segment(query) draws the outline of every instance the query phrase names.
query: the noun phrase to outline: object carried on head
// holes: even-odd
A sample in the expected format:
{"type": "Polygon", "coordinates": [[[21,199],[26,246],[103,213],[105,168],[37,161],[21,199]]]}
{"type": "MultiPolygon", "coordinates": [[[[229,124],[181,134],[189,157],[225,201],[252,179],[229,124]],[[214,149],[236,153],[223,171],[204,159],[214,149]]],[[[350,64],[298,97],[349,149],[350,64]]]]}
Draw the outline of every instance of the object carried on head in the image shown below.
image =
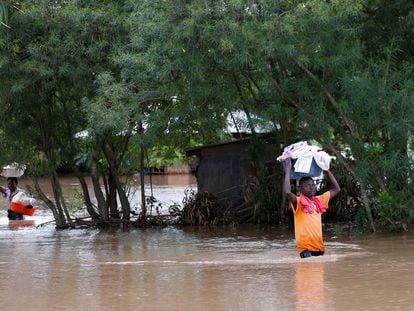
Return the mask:
{"type": "Polygon", "coordinates": [[[17,213],[25,215],[32,216],[36,210],[33,206],[36,202],[34,198],[30,197],[29,195],[24,192],[18,192],[17,194],[13,196],[10,207],[11,210],[17,213]]]}
{"type": "Polygon", "coordinates": [[[295,159],[290,158],[286,159],[282,162],[282,164],[285,171],[286,169],[286,161],[291,161],[292,165],[292,169],[290,173],[290,178],[293,179],[299,179],[303,177],[319,177],[322,173],[322,169],[317,165],[315,160],[313,159],[311,160],[309,168],[304,171],[300,169],[296,171],[296,164],[298,160],[299,159],[295,159]]]}
{"type": "Polygon", "coordinates": [[[306,176],[314,177],[318,177],[322,174],[322,170],[329,170],[330,162],[334,157],[329,155],[318,146],[308,145],[306,141],[301,141],[288,146],[284,148],[283,154],[276,159],[281,162],[286,169],[286,161],[292,161],[292,169],[290,175],[290,179],[299,179],[306,176]]]}
{"type": "Polygon", "coordinates": [[[16,163],[13,163],[13,164],[5,166],[4,166],[2,171],[0,175],[4,177],[8,178],[12,177],[17,178],[21,177],[24,173],[25,168],[26,169],[25,165],[20,165],[16,163]]]}

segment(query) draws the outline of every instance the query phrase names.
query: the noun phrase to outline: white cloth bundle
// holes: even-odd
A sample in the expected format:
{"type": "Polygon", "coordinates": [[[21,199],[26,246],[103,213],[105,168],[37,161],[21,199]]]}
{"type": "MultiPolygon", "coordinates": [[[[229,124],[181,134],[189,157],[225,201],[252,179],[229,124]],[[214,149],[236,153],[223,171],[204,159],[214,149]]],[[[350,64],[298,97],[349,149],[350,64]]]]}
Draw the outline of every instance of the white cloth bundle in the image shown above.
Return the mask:
{"type": "Polygon", "coordinates": [[[36,200],[24,192],[22,191],[19,192],[13,196],[12,201],[13,202],[18,202],[28,206],[28,205],[33,206],[36,204],[36,200]]]}
{"type": "Polygon", "coordinates": [[[323,151],[321,147],[317,146],[309,145],[306,141],[302,141],[290,145],[284,148],[283,153],[276,159],[279,161],[283,161],[289,158],[297,159],[294,165],[294,171],[301,173],[307,173],[310,171],[313,159],[316,163],[322,170],[329,170],[331,160],[335,158],[323,151]]]}
{"type": "Polygon", "coordinates": [[[14,177],[18,178],[22,176],[23,175],[26,168],[24,165],[20,165],[16,163],[13,163],[13,164],[3,167],[1,174],[1,176],[8,178],[10,177],[14,177]]]}

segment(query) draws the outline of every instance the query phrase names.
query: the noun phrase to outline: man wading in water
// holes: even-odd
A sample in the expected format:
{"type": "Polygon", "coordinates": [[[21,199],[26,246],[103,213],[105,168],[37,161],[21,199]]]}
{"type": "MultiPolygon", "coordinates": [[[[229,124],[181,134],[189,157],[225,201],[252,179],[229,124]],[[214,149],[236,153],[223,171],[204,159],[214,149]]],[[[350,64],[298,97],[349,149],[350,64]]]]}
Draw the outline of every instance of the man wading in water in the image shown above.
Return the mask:
{"type": "Polygon", "coordinates": [[[301,258],[323,255],[325,250],[322,235],[322,226],[321,215],[325,212],[328,207],[329,200],[336,196],[340,191],[340,187],[337,181],[333,175],[329,170],[325,171],[326,176],[328,177],[331,189],[319,196],[315,196],[316,192],[316,187],[314,181],[311,177],[304,177],[300,179],[299,184],[300,196],[297,196],[291,192],[290,174],[292,167],[291,159],[286,159],[286,169],[284,183],[284,190],[289,199],[294,215],[295,236],[298,252],[301,258]]]}
{"type": "Polygon", "coordinates": [[[11,202],[13,197],[18,193],[25,190],[23,190],[17,187],[18,181],[19,180],[15,177],[8,177],[7,180],[7,187],[4,187],[0,186],[0,191],[6,199],[6,204],[8,215],[9,220],[22,220],[24,219],[23,215],[15,212],[11,210],[11,202]]]}

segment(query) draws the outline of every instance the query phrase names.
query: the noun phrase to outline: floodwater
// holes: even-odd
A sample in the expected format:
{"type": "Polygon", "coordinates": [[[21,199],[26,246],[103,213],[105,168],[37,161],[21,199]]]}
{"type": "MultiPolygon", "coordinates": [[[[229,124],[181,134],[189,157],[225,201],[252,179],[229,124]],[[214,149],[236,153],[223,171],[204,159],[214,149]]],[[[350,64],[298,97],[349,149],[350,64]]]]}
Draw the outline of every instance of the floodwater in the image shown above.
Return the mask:
{"type": "MultiPolygon", "coordinates": [[[[193,190],[197,190],[196,180],[193,174],[179,174],[177,175],[163,175],[145,176],[145,193],[147,197],[151,196],[155,198],[154,206],[158,206],[157,210],[151,210],[151,206],[148,207],[148,213],[157,214],[155,213],[163,214],[168,213],[168,208],[173,205],[177,204],[182,205],[182,201],[187,191],[193,190]]],[[[76,177],[61,177],[60,182],[66,201],[70,202],[79,201],[78,194],[81,193],[79,181],[76,177]]],[[[127,192],[131,205],[131,210],[139,211],[141,203],[140,183],[138,175],[128,181],[129,186],[127,192]]],[[[41,208],[35,214],[44,218],[40,219],[38,217],[30,218],[37,221],[38,224],[46,219],[51,220],[54,218],[49,211],[41,208]]],[[[51,184],[48,179],[41,179],[39,183],[42,189],[49,197],[53,198],[53,194],[51,184]]],[[[18,187],[28,191],[33,189],[33,182],[29,179],[20,179],[18,187]]],[[[88,188],[93,199],[93,189],[91,181],[87,178],[88,188]]],[[[4,211],[4,201],[0,200],[0,211],[4,211]]],[[[6,180],[2,177],[4,186],[6,185],[6,180]]],[[[77,216],[83,216],[78,214],[77,216]]]]}
{"type": "MultiPolygon", "coordinates": [[[[354,236],[325,235],[327,250],[326,256],[300,259],[296,253],[292,229],[282,229],[275,227],[259,228],[252,226],[205,228],[177,228],[173,227],[107,231],[95,229],[70,230],[56,231],[51,223],[41,226],[35,226],[48,217],[45,211],[38,216],[19,222],[8,222],[3,213],[0,222],[0,310],[354,310],[414,310],[414,234],[354,236]]],[[[179,188],[185,189],[185,185],[171,185],[167,187],[173,192],[179,188]]]]}

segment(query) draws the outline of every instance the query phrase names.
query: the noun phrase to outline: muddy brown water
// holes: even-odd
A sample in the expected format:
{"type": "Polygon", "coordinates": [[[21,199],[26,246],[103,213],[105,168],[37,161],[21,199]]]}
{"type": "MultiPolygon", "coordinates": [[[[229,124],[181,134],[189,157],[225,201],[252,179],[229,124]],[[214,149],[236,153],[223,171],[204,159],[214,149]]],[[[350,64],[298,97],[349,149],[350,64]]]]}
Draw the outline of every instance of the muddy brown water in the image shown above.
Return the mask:
{"type": "MultiPolygon", "coordinates": [[[[8,222],[3,211],[0,220],[0,310],[414,310],[414,234],[350,236],[325,234],[327,250],[326,256],[300,260],[296,253],[292,229],[280,229],[276,227],[259,228],[252,226],[242,226],[235,228],[177,228],[173,227],[123,231],[124,230],[107,231],[91,229],[56,231],[52,224],[37,227],[36,225],[48,219],[47,211],[40,211],[39,215],[20,222],[8,222]]],[[[181,192],[188,184],[160,184],[156,186],[170,193],[166,200],[180,200],[181,192]]]]}

